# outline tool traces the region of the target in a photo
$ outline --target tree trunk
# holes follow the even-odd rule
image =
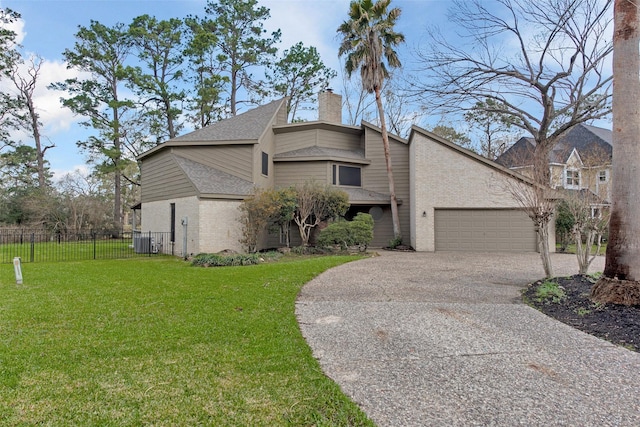
[[[538,246],[546,278],[550,278],[553,277],[553,269],[550,255],[549,244],[549,223],[550,219],[540,221],[537,228],[538,242]]]
[[[230,108],[232,116],[236,116],[237,111],[236,107],[237,85],[237,76],[238,72],[235,68],[235,62],[232,62],[231,80],[230,89]]]
[[[388,177],[391,207],[394,235],[394,239],[398,242],[402,241],[402,236],[398,212],[397,199],[395,191],[395,184],[393,174],[388,135],[386,127],[384,111],[381,99],[380,89],[376,87],[375,90],[375,97],[378,110],[381,127],[381,131]]]
[[[613,132],[612,136],[613,148],[612,166],[613,171],[611,216],[604,274],[592,289],[591,298],[598,303],[613,303],[629,305],[640,305],[640,215],[640,168],[640,103],[640,63],[639,0],[615,0],[614,7],[613,62]]]
[[[538,246],[544,271],[547,278],[553,277],[553,268],[550,254],[549,241],[549,225],[553,218],[555,206],[547,200],[547,190],[550,186],[549,157],[549,153],[553,145],[552,141],[548,139],[537,139],[533,155],[533,166],[534,196],[531,201],[535,206],[534,222],[537,228],[537,233],[539,241]]]

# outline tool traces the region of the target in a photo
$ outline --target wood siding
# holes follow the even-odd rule
[[[144,159],[141,163],[141,202],[144,203],[154,201],[192,196],[196,195],[196,191],[181,169],[173,159],[171,154],[168,150]]]
[[[286,187],[310,180],[314,180],[322,184],[329,183],[328,175],[329,167],[329,162],[325,161],[319,161],[317,162],[279,162],[274,164],[275,174],[275,184],[277,188]]]
[[[281,133],[276,136],[276,152],[277,154],[315,146],[346,150],[357,150],[362,148],[360,137],[357,135],[324,129],[311,129],[295,132],[289,132]]]
[[[409,171],[409,145],[390,138],[390,152],[397,199],[403,203],[398,207],[401,229],[405,243],[409,243],[410,227],[410,213],[409,200],[410,194]],[[381,134],[374,130],[365,127],[365,157],[372,162],[363,168],[363,188],[386,194],[390,192]],[[390,211],[385,208],[385,212],[382,218],[375,223],[374,245],[387,245],[393,238],[393,225]]]
[[[253,144],[242,145],[189,147],[176,147],[172,149],[176,154],[199,163],[209,166],[237,177],[253,182],[253,157],[252,155],[254,148]]]
[[[273,188],[275,181],[274,177],[275,175],[273,159],[275,148],[275,136],[270,128],[261,138],[258,144],[255,145],[253,151],[253,173],[252,182],[254,182],[257,187],[266,188]],[[262,175],[262,154],[264,151],[268,156],[268,175],[266,176]]]

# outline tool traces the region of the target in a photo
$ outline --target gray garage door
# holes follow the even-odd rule
[[[516,210],[484,209],[436,209],[435,214],[435,249],[443,251],[487,251],[491,252],[504,251],[528,252],[537,250],[535,229],[532,222],[524,212]]]

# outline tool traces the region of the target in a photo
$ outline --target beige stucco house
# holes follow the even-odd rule
[[[286,101],[278,100],[163,143],[139,156],[142,178],[141,201],[142,231],[171,231],[173,242],[187,242],[187,253],[214,252],[226,249],[240,250],[239,204],[257,187],[280,188],[311,180],[337,186],[348,193],[351,205],[347,217],[363,211],[372,214],[375,224],[373,246],[386,246],[393,237],[387,176],[380,129],[366,121],[357,126],[341,124],[341,96],[330,92],[324,92],[319,95],[319,120],[300,123],[287,123]],[[408,139],[390,135],[390,147],[404,241],[418,250],[536,251],[536,241],[532,223],[513,199],[504,191],[501,181],[528,182],[526,178],[415,126]],[[279,232],[274,232],[264,238],[261,247],[274,247],[282,245]],[[291,236],[297,236],[296,229],[292,228]]]

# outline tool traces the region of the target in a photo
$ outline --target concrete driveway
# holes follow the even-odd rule
[[[578,331],[552,319],[521,303],[519,291],[528,283],[544,276],[538,254],[400,253],[380,251],[381,256],[347,264],[325,272],[304,287],[299,297],[296,310],[302,332],[325,372],[380,426],[640,426],[640,355]],[[578,271],[575,256],[555,254],[553,260],[556,275],[570,275]],[[605,260],[601,257],[594,261],[591,271],[601,271]]]

